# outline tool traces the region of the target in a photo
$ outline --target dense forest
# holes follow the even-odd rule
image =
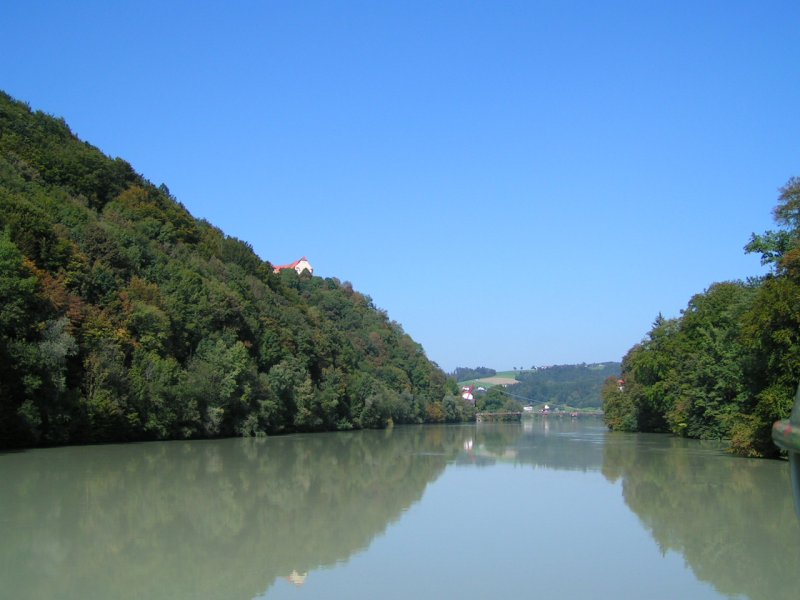
[[[458,382],[460,382],[494,376],[497,372],[493,369],[485,367],[477,367],[473,368],[463,367],[458,367],[449,375]]]
[[[111,159],[72,134],[67,124],[0,93],[0,446],[267,434],[279,432],[382,427],[389,423],[459,420],[465,408],[455,386],[408,335],[367,297],[348,284],[285,270],[278,274],[245,243],[194,217],[163,186],[153,186],[122,159]]]
[[[514,396],[527,398],[531,404],[541,404],[545,403],[556,406],[563,405],[577,408],[598,407],[603,403],[601,393],[605,379],[609,377],[617,377],[620,372],[620,362],[606,362],[604,363],[569,365],[555,365],[517,373],[516,378],[519,383],[513,386]]]
[[[766,276],[745,281],[716,283],[692,298],[679,317],[668,319],[658,316],[644,340],[629,350],[622,363],[622,382],[610,377],[603,389],[606,422],[612,429],[627,431],[662,431],[700,439],[730,439],[731,451],[748,456],[776,456],[779,450],[771,442],[771,425],[776,420],[788,417],[800,379],[800,179],[792,177],[781,191],[773,216],[780,229],[752,236],[744,251],[761,255],[762,264],[771,266]]]

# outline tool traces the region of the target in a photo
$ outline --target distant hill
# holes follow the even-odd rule
[[[520,372],[517,376],[518,383],[514,388],[514,395],[526,398],[533,404],[547,403],[553,406],[566,405],[578,408],[602,406],[602,388],[606,379],[611,376],[618,377],[621,369],[621,362],[605,362],[603,363],[551,366]]]
[[[229,236],[206,221],[195,219],[163,186],[155,187],[121,158],[111,159],[74,135],[64,121],[36,111],[0,92],[0,446],[242,435],[384,426],[388,423],[457,420],[463,416],[455,388],[410,337],[366,296],[339,280],[300,275],[289,269],[278,273],[255,254],[248,243]]]
[[[532,404],[549,404],[553,406],[566,405],[577,408],[598,407],[602,405],[601,391],[605,380],[611,376],[618,377],[621,369],[620,362],[606,362],[602,363],[550,366],[514,371],[495,372],[492,376],[463,380],[459,380],[460,384],[471,384],[489,386],[514,383],[513,393],[515,398],[521,400],[525,399]]]

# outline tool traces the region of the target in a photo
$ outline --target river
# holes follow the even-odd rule
[[[71,447],[0,453],[0,597],[13,599],[284,599],[487,599],[709,599],[796,600],[800,595],[800,527],[794,512],[787,462],[732,458],[718,445],[660,435],[608,433],[600,421],[547,418],[508,424],[402,427],[386,430],[243,439]]]

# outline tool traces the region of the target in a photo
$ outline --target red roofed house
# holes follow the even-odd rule
[[[282,270],[287,269],[294,269],[300,275],[303,271],[307,271],[313,276],[313,268],[304,255],[302,258],[287,265],[273,266],[273,273],[278,273]]]

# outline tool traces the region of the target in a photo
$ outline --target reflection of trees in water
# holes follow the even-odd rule
[[[0,546],[0,581],[22,586],[13,597],[48,598],[135,597],[250,598],[265,591],[277,577],[343,561],[364,547],[421,496],[425,488],[463,446],[464,429],[441,427],[413,427],[379,432],[371,431],[272,438],[65,448],[0,456],[2,527],[4,540]]]
[[[742,594],[754,600],[796,599],[795,586],[800,585],[800,530],[795,519],[786,464],[718,456],[711,445],[662,436],[604,434],[595,424],[552,419],[545,423],[400,428],[390,431],[306,435],[258,440],[246,439],[65,448],[0,455],[0,580],[4,594],[14,598],[251,598],[266,591],[278,577],[309,572],[350,558],[421,497],[427,485],[441,473],[449,460],[468,456],[464,443],[483,448],[498,461],[511,455],[514,463],[554,469],[599,470],[611,481],[622,478],[625,499],[663,550],[680,552],[698,577],[726,594]]]
[[[722,454],[714,445],[660,435],[612,435],[604,447],[604,475],[612,482],[622,477],[624,500],[650,531],[663,552],[671,550],[681,553],[698,578],[712,584],[721,594],[744,595],[752,600],[797,600],[800,583],[800,530],[794,514],[787,464],[779,462],[736,458]]]

